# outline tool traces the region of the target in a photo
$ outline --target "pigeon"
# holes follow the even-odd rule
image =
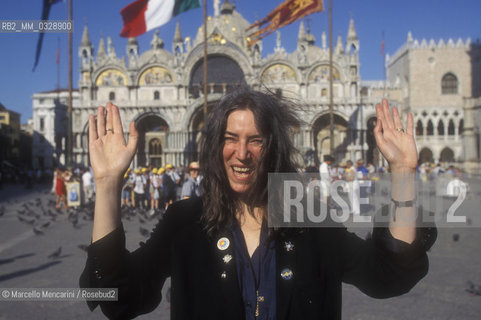
[[[58,249],[48,256],[49,259],[55,259],[60,257],[62,251],[62,247],[60,246]]]
[[[139,222],[143,224],[144,222],[145,224],[145,220],[143,220],[140,216],[139,218]]]
[[[46,221],[48,222],[45,222],[39,226],[42,228],[46,228],[50,225],[50,221]]]
[[[33,230],[34,234],[37,235],[43,235],[44,233],[40,228],[36,227],[34,227]]]
[[[32,225],[34,224],[36,220],[34,218],[30,219],[27,218],[21,215],[17,215],[17,217],[19,220],[19,221]]]
[[[453,234],[452,238],[454,242],[457,242],[459,239],[459,234]]]
[[[147,237],[148,237],[150,233],[149,232],[147,229],[140,227],[139,230],[142,236]]]
[[[468,288],[465,290],[469,293],[473,295],[476,295],[481,296],[481,287],[480,285],[476,285],[470,281],[468,281]]]
[[[85,252],[89,251],[88,250],[89,245],[88,247],[88,245],[81,244],[77,246],[79,247],[78,248]]]

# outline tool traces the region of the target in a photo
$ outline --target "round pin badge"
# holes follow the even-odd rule
[[[286,268],[281,271],[281,276],[284,280],[288,280],[292,279],[293,275],[293,273],[291,269],[287,268]]]
[[[225,237],[223,237],[219,239],[217,243],[217,246],[219,250],[225,250],[229,247],[230,243],[229,239]]]

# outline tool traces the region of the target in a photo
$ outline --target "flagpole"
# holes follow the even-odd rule
[[[58,37],[58,41],[57,55],[56,59],[57,69],[57,91],[59,91],[60,87],[60,37]]]
[[[72,67],[72,48],[73,32],[69,32],[68,36],[69,46],[68,50],[69,52],[68,58],[69,60],[68,65],[69,70],[68,72],[69,76],[68,83],[68,105],[67,116],[68,120],[67,127],[67,139],[66,143],[67,155],[66,163],[68,168],[72,168],[72,76],[73,72]],[[72,10],[72,0],[69,0],[68,5],[68,20],[72,22],[72,15],[73,17]]]
[[[384,30],[382,33],[382,54],[383,72],[383,84],[384,88],[383,93],[384,97],[386,97],[386,67],[385,50],[385,43]]]
[[[336,158],[334,154],[334,130],[333,97],[333,66],[332,47],[333,43],[332,38],[332,0],[329,0],[329,76],[330,99],[329,106],[329,113],[330,135],[330,155]]]
[[[204,102],[203,106],[204,124],[205,126],[207,115],[207,0],[203,0],[203,7],[204,33],[203,41],[204,43],[204,50],[203,71],[203,82]]]

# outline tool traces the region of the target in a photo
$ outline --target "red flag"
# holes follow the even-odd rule
[[[249,35],[250,40],[248,42],[249,47],[259,40],[262,39],[276,30],[282,27],[292,23],[299,19],[316,12],[324,11],[323,0],[286,0],[263,19],[251,25],[247,30],[257,27],[261,29]]]

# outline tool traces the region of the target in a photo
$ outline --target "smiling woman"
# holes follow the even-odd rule
[[[223,156],[225,168],[231,189],[237,193],[242,193],[247,191],[255,178],[255,170],[258,164],[259,159],[262,150],[263,140],[255,125],[254,117],[252,111],[248,110],[236,110],[228,116],[226,132],[224,138]]]

